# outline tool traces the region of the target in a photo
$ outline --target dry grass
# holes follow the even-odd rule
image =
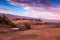
[[[55,29],[51,28],[47,28],[49,29],[38,29],[40,30],[35,29],[33,30],[29,30],[18,32],[11,33],[3,35],[0,36],[1,39],[5,39],[6,37],[6,40],[8,39],[9,40],[60,40],[60,28],[53,28]],[[13,36],[13,34],[14,34],[14,35]]]
[[[32,29],[23,31],[16,32],[12,32],[1,34],[0,35],[0,40],[60,40],[60,28],[55,27],[57,26],[60,26],[60,24],[56,25],[57,24],[46,24],[40,25],[42,24],[34,25],[38,22],[33,22],[29,21],[28,23],[30,24]],[[22,30],[24,27],[24,23],[28,21],[26,21],[22,22],[21,20],[17,22],[16,20],[17,25],[20,21],[23,23],[19,24],[19,26]],[[15,23],[15,22],[14,21],[14,23]],[[11,29],[11,31],[12,31],[12,30]]]

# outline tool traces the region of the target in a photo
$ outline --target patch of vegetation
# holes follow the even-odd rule
[[[60,37],[56,37],[56,40],[60,40]]]
[[[23,38],[34,38],[40,36],[36,34],[26,34],[28,35],[23,35]]]
[[[5,24],[9,26],[14,28],[15,27],[17,26],[9,20],[5,15],[2,16],[0,16],[0,24]]]
[[[60,25],[55,25],[55,28],[60,28]]]
[[[60,25],[54,24],[52,25],[47,25],[51,28],[60,28]]]
[[[25,28],[26,29],[31,29],[30,24],[26,23],[24,24]]]
[[[42,23],[37,23],[34,25],[40,25]]]
[[[16,20],[22,20],[20,18],[16,18]]]

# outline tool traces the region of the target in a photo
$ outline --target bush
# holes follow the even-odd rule
[[[22,20],[20,18],[16,18],[16,20]]]
[[[26,23],[23,25],[25,25],[25,29],[31,29],[30,24]]]
[[[40,23],[36,23],[35,25],[40,25]]]
[[[17,26],[13,23],[10,24],[11,28],[16,28]]]
[[[55,28],[60,28],[60,25],[55,25]]]
[[[5,24],[9,26],[14,28],[15,27],[17,26],[9,20],[5,15],[2,16],[0,16],[0,24]]]

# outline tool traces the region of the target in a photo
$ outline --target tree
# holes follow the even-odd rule
[[[0,15],[0,24],[2,24],[2,17]]]
[[[18,27],[13,23],[4,15],[2,16],[0,16],[0,24],[5,24],[9,26],[15,28],[13,27]]]

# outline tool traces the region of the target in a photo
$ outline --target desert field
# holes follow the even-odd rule
[[[31,29],[26,30],[28,29],[24,30],[24,28],[23,31],[14,31],[9,29],[8,27],[4,28],[5,27],[1,28],[0,29],[0,30],[4,29],[2,30],[4,31],[0,32],[0,40],[60,40],[60,27],[59,29],[60,25],[58,24],[50,24],[40,23],[39,21],[35,21],[25,20],[21,21],[23,20],[17,21],[19,20],[15,21],[17,20],[11,22],[15,23],[17,26],[18,24],[20,29],[26,27],[24,25],[24,23],[26,23],[30,24],[30,27]],[[23,27],[22,26],[23,24]]]
[[[60,0],[0,0],[0,40],[60,40]]]
[[[33,30],[32,28],[32,30],[28,30],[16,32],[8,33],[0,34],[0,40],[60,40],[60,28],[51,28],[47,29],[37,29]]]

